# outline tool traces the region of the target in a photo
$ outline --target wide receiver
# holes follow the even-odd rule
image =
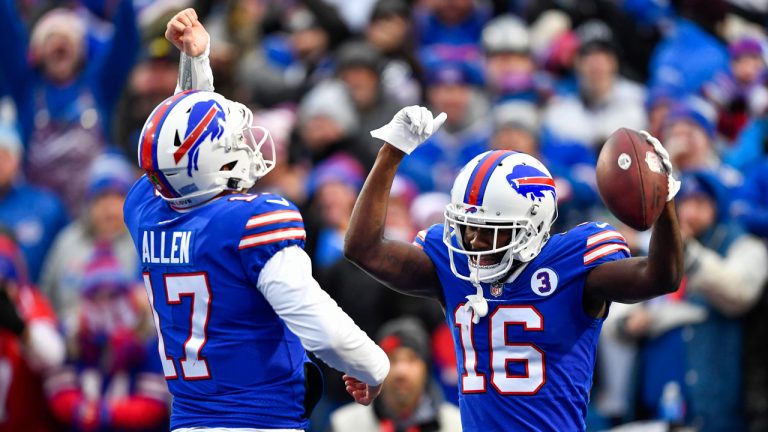
[[[251,127],[252,113],[248,108],[212,92],[212,76],[207,58],[208,36],[191,8],[176,15],[169,23],[166,36],[183,51],[177,93],[159,105],[147,119],[141,135],[138,152],[139,164],[147,174],[138,180],[125,200],[125,220],[141,259],[144,280],[159,339],[159,355],[173,400],[171,430],[262,431],[269,430],[292,431],[305,430],[322,387],[316,366],[308,360],[305,348],[330,365],[365,383],[348,390],[360,404],[369,404],[377,395],[390,367],[386,354],[372,342],[312,279],[310,259],[302,249],[306,233],[297,207],[278,195],[246,193],[248,189],[274,167],[274,158],[266,158],[261,150],[273,145],[267,130]]]
[[[653,228],[648,257],[631,259],[624,238],[608,223],[584,223],[566,232],[550,236],[550,228],[557,215],[555,183],[546,167],[530,155],[508,151],[491,151],[479,155],[467,164],[455,179],[444,223],[421,231],[412,244],[384,239],[383,234],[389,191],[400,161],[439,128],[445,119],[444,113],[435,118],[425,107],[407,107],[398,112],[389,124],[370,133],[385,142],[357,200],[346,237],[345,255],[373,276],[401,293],[437,299],[443,305],[454,343],[460,378],[460,409],[464,431],[554,430],[559,431],[584,430],[598,336],[611,302],[635,302],[677,290],[682,273],[683,255],[673,198],[680,184],[668,174],[670,189],[667,204]],[[646,133],[645,138],[654,145],[669,174],[672,170],[667,153],[656,139]]]

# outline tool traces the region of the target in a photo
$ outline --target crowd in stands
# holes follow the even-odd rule
[[[254,188],[280,194],[299,205],[307,228],[307,249],[322,287],[389,354],[393,369],[381,396],[372,407],[351,407],[339,373],[325,368],[326,393],[313,416],[312,431],[458,431],[456,360],[439,304],[391,292],[343,258],[343,240],[354,202],[381,144],[368,135],[406,105],[419,104],[448,115],[446,125],[402,162],[391,193],[385,236],[410,242],[419,230],[441,222],[454,176],[473,156],[490,149],[520,150],[541,159],[555,176],[559,211],[555,229],[562,230],[592,219],[618,225],[636,256],[647,251],[649,235],[624,226],[603,207],[595,181],[595,163],[602,144],[616,128],[646,129],[662,140],[684,183],[676,201],[685,250],[685,276],[678,292],[636,305],[612,305],[602,334],[588,421],[590,431],[619,428],[628,423],[662,421],[703,431],[768,431],[768,153],[768,5],[758,0],[156,0],[0,0],[0,385],[0,431],[107,430],[168,430],[169,398],[157,356],[157,342],[135,250],[122,221],[123,199],[140,172],[135,162],[140,131],[152,109],[175,91],[179,54],[163,35],[168,19],[184,7],[194,7],[209,32],[216,91],[254,109],[254,124],[270,129],[276,145],[277,167]]]

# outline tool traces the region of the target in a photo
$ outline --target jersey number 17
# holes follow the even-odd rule
[[[198,380],[211,378],[207,360],[200,354],[207,340],[207,328],[212,297],[207,275],[204,271],[200,273],[164,274],[164,284],[165,300],[168,305],[181,305],[183,297],[191,297],[190,326],[189,334],[183,346],[184,355],[180,360],[183,380]],[[177,379],[178,375],[173,359],[167,355],[164,337],[162,333],[159,316],[155,307],[154,291],[149,273],[144,273],[143,278],[153,315],[154,322],[158,337],[158,347],[163,370],[166,379]]]

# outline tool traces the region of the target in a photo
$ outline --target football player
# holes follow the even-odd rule
[[[385,141],[357,201],[346,237],[345,255],[376,278],[402,293],[432,298],[442,303],[453,338],[459,372],[460,408],[463,428],[468,431],[553,430],[584,430],[598,335],[612,302],[635,302],[677,290],[683,269],[682,246],[673,200],[680,184],[669,175],[670,191],[665,209],[653,227],[648,258],[631,258],[624,237],[607,223],[584,223],[564,233],[550,235],[550,228],[557,215],[555,182],[545,166],[527,154],[501,150],[485,152],[472,159],[455,178],[450,201],[445,210],[445,222],[421,231],[412,244],[385,239],[383,235],[389,190],[400,162],[444,123],[445,113],[435,117],[424,107],[406,107],[396,114],[390,123],[370,134]],[[671,173],[669,158],[657,139],[645,134]]]
[[[368,338],[319,286],[311,275],[311,262],[304,250],[305,232],[301,216],[294,204],[274,194],[248,194],[248,190],[274,167],[274,145],[267,129],[252,126],[252,111],[245,106],[212,92],[212,78],[207,58],[208,36],[191,8],[177,14],[168,24],[166,36],[183,51],[178,92],[158,106],[146,121],[139,141],[138,160],[145,173],[129,193],[124,208],[125,220],[140,256],[145,284],[159,338],[158,348],[162,367],[174,400],[171,417],[172,431],[203,430],[305,430],[311,410],[319,397],[320,378],[306,351],[363,383],[347,388],[358,403],[369,404],[377,395],[390,367],[386,354]]]

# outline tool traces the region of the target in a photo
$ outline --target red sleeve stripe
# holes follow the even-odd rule
[[[607,230],[593,235],[588,238],[587,241],[586,247],[589,248],[597,244],[610,240],[621,240],[622,242],[626,242],[625,238],[618,232],[613,230]]]
[[[281,229],[269,231],[254,235],[243,237],[239,244],[239,249],[243,249],[287,240],[298,239],[304,239],[306,236],[305,230],[301,228],[288,228],[284,229]]]
[[[618,251],[623,250],[629,253],[629,248],[623,244],[614,243],[601,246],[595,249],[584,255],[584,264],[586,265],[591,263],[605,256]]]
[[[301,215],[298,211],[292,210],[281,210],[279,211],[275,211],[252,217],[248,221],[246,225],[246,229],[258,227],[270,224],[298,221],[302,221]]]
[[[424,250],[423,249],[423,245],[415,241],[412,244],[420,249]]]

